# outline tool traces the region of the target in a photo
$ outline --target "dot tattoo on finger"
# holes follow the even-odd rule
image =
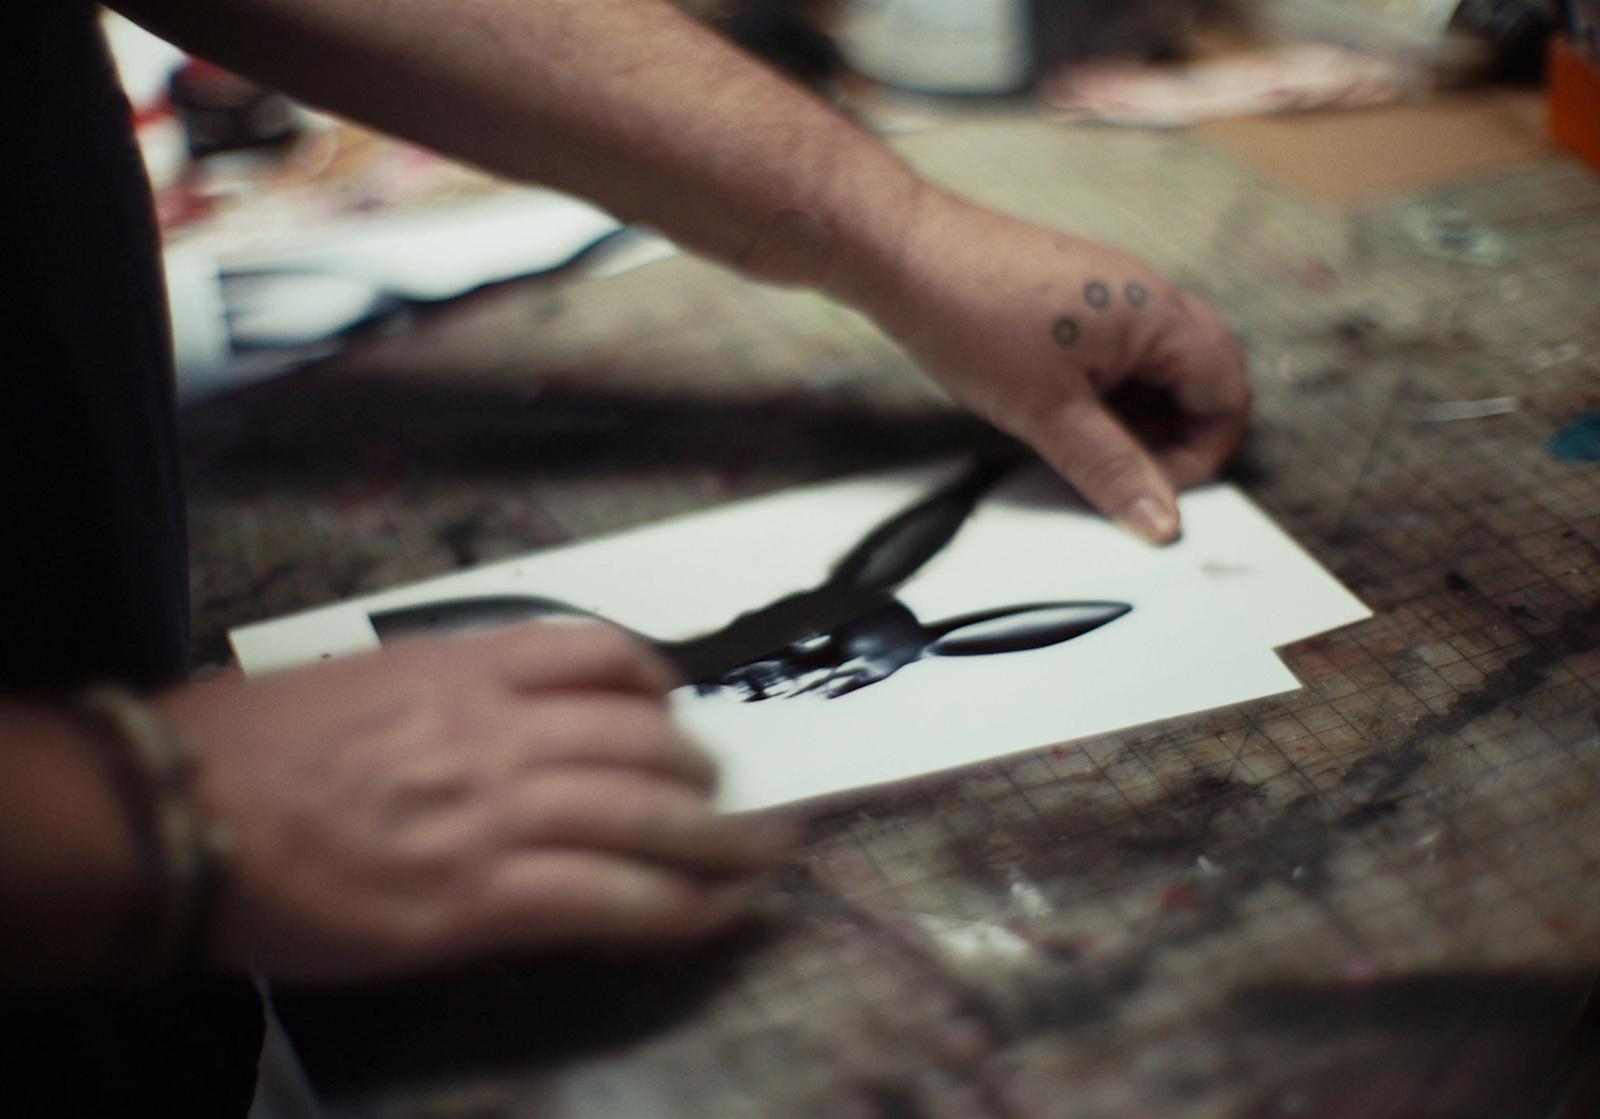
[[[1129,282],[1125,287],[1124,294],[1129,304],[1136,308],[1141,307],[1149,300],[1149,292],[1147,288],[1138,282]]]
[[[1105,309],[1109,304],[1111,296],[1110,290],[1106,284],[1097,280],[1087,283],[1084,289],[1084,300],[1094,309]]]
[[[1080,329],[1076,320],[1064,316],[1056,320],[1052,327],[1052,336],[1057,343],[1064,347],[1070,347],[1079,339]]]

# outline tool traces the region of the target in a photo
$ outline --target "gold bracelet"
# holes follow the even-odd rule
[[[149,900],[144,919],[136,922],[126,946],[122,972],[135,983],[153,983],[198,960],[218,881],[223,850],[220,835],[205,825],[189,794],[195,764],[189,744],[131,691],[116,685],[96,685],[77,694],[75,707],[106,731],[107,763],[129,816]]]

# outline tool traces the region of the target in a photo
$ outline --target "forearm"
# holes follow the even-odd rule
[[[1168,541],[1179,531],[1174,487],[1205,478],[1233,451],[1243,430],[1250,395],[1241,351],[1215,312],[1166,283],[1141,263],[1102,247],[962,202],[924,182],[870,136],[661,0],[121,0],[127,12],[189,49],[317,103],[512,176],[543,182],[596,201],[625,220],[653,225],[681,244],[764,279],[815,286],[865,310],[964,406],[1031,445],[1093,504],[1153,541]],[[1145,386],[1166,404],[1147,416],[1107,407],[1129,383]]]
[[[811,284],[860,302],[891,268],[900,240],[923,186],[891,153],[820,102],[661,0],[224,0],[127,0],[121,8],[187,48],[319,104],[518,179],[542,182],[594,200],[622,218],[655,226],[684,246],[768,279]]]
[[[138,907],[139,879],[127,820],[92,730],[60,710],[10,700],[0,704],[0,918],[0,984],[51,982],[107,976]]]

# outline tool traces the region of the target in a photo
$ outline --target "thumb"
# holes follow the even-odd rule
[[[1056,413],[1034,441],[1035,448],[1092,506],[1152,543],[1165,544],[1177,538],[1180,526],[1175,491],[1156,461],[1123,425],[1095,398],[1074,401]]]

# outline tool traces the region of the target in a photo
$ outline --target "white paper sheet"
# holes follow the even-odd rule
[[[1277,648],[1372,616],[1371,611],[1236,487],[1218,484],[1189,491],[1179,498],[1184,528],[1182,539],[1166,550],[1193,564],[1204,575],[1227,612],[1244,623],[1269,646]]]
[[[683,688],[673,696],[675,712],[722,762],[724,808],[753,809],[921,775],[1015,752],[1291,690],[1299,685],[1253,626],[1278,637],[1336,617],[1329,577],[1243,497],[1226,488],[1185,498],[1186,546],[1154,549],[1076,505],[1065,487],[1041,470],[1013,479],[985,500],[951,543],[902,586],[897,597],[925,623],[974,611],[1042,601],[1111,600],[1132,604],[1132,612],[1088,634],[1043,649],[981,656],[923,659],[872,685],[833,699],[812,695],[747,702],[725,692],[707,696]],[[879,522],[922,497],[954,470],[944,466],[802,488],[427,581],[232,632],[239,663],[250,674],[377,646],[369,612],[460,596],[524,593],[556,598],[659,639],[680,639],[715,629],[738,614],[822,582],[833,563]],[[1230,576],[1204,577],[1195,562],[1239,570]],[[1279,603],[1304,601],[1315,605],[1285,618]]]

